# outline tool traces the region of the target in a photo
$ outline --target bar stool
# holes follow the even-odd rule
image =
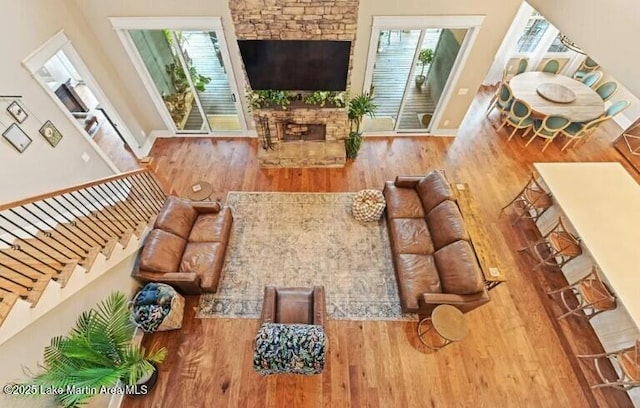
[[[501,209],[501,214],[508,207],[513,205],[514,210],[518,216],[512,224],[516,223],[523,218],[526,218],[536,222],[553,204],[550,194],[546,192],[543,188],[537,181],[533,175],[531,175],[530,180],[514,199]]]
[[[466,321],[462,312],[454,306],[443,304],[437,306],[429,317],[423,318],[419,323],[417,329],[419,339],[424,345],[434,350],[438,350],[454,342],[462,340],[468,334],[468,327]],[[442,344],[435,345],[426,340],[427,334],[433,328],[435,333],[442,340]]]
[[[640,386],[640,340],[636,340],[634,345],[626,348],[610,352],[590,355],[577,355],[578,358],[585,360],[592,360],[597,373],[600,378],[600,382],[591,386],[591,388],[610,387],[620,390],[626,391],[636,387]],[[616,370],[616,378],[612,379],[607,378],[601,371],[599,363],[602,359],[607,359],[614,367],[618,367]]]
[[[587,275],[574,283],[559,289],[547,292],[549,296],[559,293],[561,302],[567,311],[557,318],[559,320],[571,315],[581,316],[590,319],[600,313],[609,310],[614,310],[617,306],[615,296],[601,279],[598,272],[598,268],[594,265],[591,272]],[[567,299],[569,293],[572,297]],[[577,299],[577,304],[573,299]]]
[[[569,262],[582,254],[579,238],[570,233],[564,224],[562,217],[559,217],[558,221],[552,229],[540,239],[528,246],[518,251],[529,251],[540,261],[533,268],[534,270],[543,265],[551,266],[556,265],[561,268]]]

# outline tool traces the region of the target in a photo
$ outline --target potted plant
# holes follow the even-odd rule
[[[424,74],[424,70],[426,65],[430,65],[433,60],[433,50],[429,48],[426,48],[421,50],[418,56],[418,63],[421,67],[421,71],[419,75],[416,76],[415,81],[417,88],[421,88],[426,80],[426,76]]]
[[[350,122],[350,131],[348,136],[345,140],[345,144],[346,154],[348,158],[356,158],[363,141],[361,129],[362,121],[364,116],[368,115],[373,118],[377,107],[374,102],[374,97],[370,94],[361,94],[348,101],[348,118]]]
[[[141,384],[141,380],[150,379],[156,370],[155,364],[161,363],[166,355],[166,349],[162,348],[147,354],[144,349],[131,343],[135,327],[130,319],[126,296],[120,292],[115,292],[93,309],[83,312],[78,319],[75,327],[65,336],[51,338],[51,344],[45,348],[44,355],[45,362],[42,372],[36,375],[26,385],[39,389],[59,390],[48,394],[53,394],[57,403],[64,407],[75,407],[83,405],[92,397],[100,393],[110,392],[120,379],[125,385],[124,393],[136,389],[144,394],[149,389],[135,386]],[[30,396],[40,396],[38,392]]]

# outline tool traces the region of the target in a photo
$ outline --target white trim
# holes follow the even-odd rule
[[[226,42],[221,17],[111,17],[110,21],[114,30],[121,41],[142,82],[167,129],[175,135],[222,136],[229,134],[238,136],[244,134],[248,131],[247,121],[238,91],[238,87]],[[198,99],[196,103],[202,116],[204,111],[203,124],[209,130],[189,130],[185,129],[179,130],[170,115],[130,35],[128,30],[165,30],[163,29],[173,30],[196,31],[211,31],[215,32],[226,69],[227,80],[236,99],[235,106],[241,129],[237,131],[220,131],[211,129],[205,111],[201,107]],[[183,64],[183,56],[178,57]],[[191,84],[190,77],[187,81]]]
[[[414,29],[437,28],[464,28],[479,27],[484,22],[485,15],[444,15],[442,16],[373,16],[372,28],[383,29]]]
[[[49,60],[70,41],[65,35],[63,30],[59,30],[55,35],[50,38],[43,44],[27,56],[22,62],[22,63],[32,75],[45,65],[45,63]]]
[[[181,30],[205,30],[203,29],[219,30],[223,29],[221,17],[180,17],[177,16],[173,17],[111,17],[109,20],[114,30],[128,30],[132,29],[143,30],[160,30],[164,29]]]

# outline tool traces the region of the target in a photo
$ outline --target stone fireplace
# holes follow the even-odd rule
[[[348,134],[349,128],[346,108],[319,107],[293,102],[285,111],[279,108],[269,109],[254,109],[253,115],[261,145],[265,147],[259,150],[258,159],[261,165],[267,167],[330,167],[343,166],[346,160],[344,141]],[[333,40],[352,41],[347,76],[347,91],[350,84],[359,0],[230,0],[229,4],[238,40]],[[321,129],[325,133],[320,136]]]

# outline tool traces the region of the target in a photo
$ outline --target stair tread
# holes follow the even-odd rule
[[[0,288],[0,326],[1,326],[19,297],[17,294],[10,292]]]
[[[76,248],[71,247],[67,248],[53,238],[42,236],[36,238],[21,239],[20,241],[25,241],[29,244],[41,249],[43,251],[61,261],[64,255],[68,259],[79,259],[80,257],[85,255],[84,252]],[[15,242],[19,244],[19,241]]]

